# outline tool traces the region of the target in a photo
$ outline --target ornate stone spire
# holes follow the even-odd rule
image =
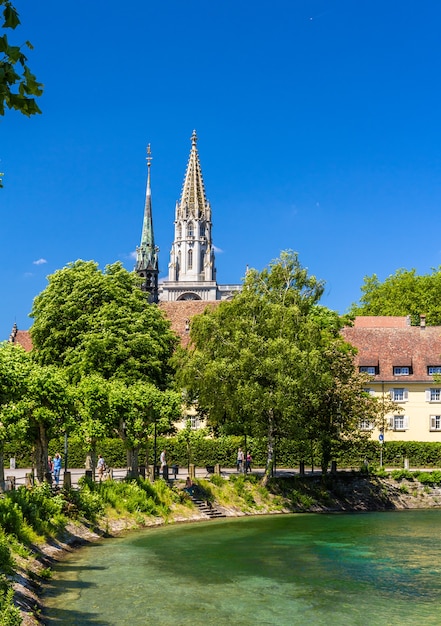
[[[190,218],[199,219],[206,216],[207,210],[211,212],[206,198],[197,145],[197,137],[195,129],[191,137],[192,145],[188,162],[179,205],[179,219],[186,219]]]
[[[185,297],[189,298],[194,297],[199,298],[204,284],[204,296],[208,299],[215,299],[216,280],[215,275],[214,253],[211,236],[212,227],[211,218],[211,207],[206,198],[203,180],[197,147],[197,136],[194,130],[191,139],[191,149],[186,171],[180,201],[176,202],[175,219],[175,234],[170,257],[168,286],[172,283],[181,283],[182,289],[188,289],[189,293]]]
[[[146,197],[141,242],[140,246],[136,250],[136,263],[135,270],[139,276],[143,278],[142,290],[149,293],[149,302],[158,302],[158,254],[159,250],[155,245],[154,240],[151,196],[150,173],[151,163],[152,159],[151,154],[150,143],[147,148],[147,182]]]

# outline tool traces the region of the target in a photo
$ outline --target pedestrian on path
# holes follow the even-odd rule
[[[54,477],[55,485],[58,489],[59,485],[61,468],[62,462],[61,455],[57,452],[54,457],[53,464],[53,473]]]
[[[244,455],[244,454],[241,448],[239,447],[237,454],[237,470],[239,473],[243,471]]]
[[[103,478],[105,470],[106,470],[105,462],[103,456],[100,454],[98,458],[97,469],[99,480],[101,482]]]

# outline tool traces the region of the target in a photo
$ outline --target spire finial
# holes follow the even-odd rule
[[[192,136],[191,137],[192,145],[195,146],[198,138],[197,137],[196,130],[193,130]]]
[[[146,158],[148,167],[150,167],[152,158],[151,155],[151,147],[150,143],[149,143],[146,150],[147,154],[147,156]]]

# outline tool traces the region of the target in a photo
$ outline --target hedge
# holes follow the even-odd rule
[[[189,445],[180,435],[173,437],[157,437],[157,460],[162,449],[166,450],[169,465],[175,463],[184,468],[190,463],[202,467],[219,463],[223,467],[235,467],[237,450],[240,445],[245,452],[245,447],[251,452],[254,466],[263,467],[266,462],[266,440],[248,437],[246,444],[243,437],[231,436],[216,438],[191,437]],[[429,442],[399,442],[384,442],[382,450],[383,464],[394,467],[403,467],[406,457],[411,467],[441,467],[441,443]],[[340,442],[334,446],[334,457],[338,467],[360,468],[364,463],[379,465],[381,443],[375,441],[367,440],[356,444],[348,442]],[[313,462],[315,466],[319,465],[319,452],[310,450],[306,452],[298,442],[284,439],[277,441],[275,449],[275,459],[277,467],[297,467],[302,459],[308,467]],[[120,439],[109,439],[101,442],[97,447],[97,453],[102,454],[110,467],[126,467],[126,454],[123,443]],[[17,467],[32,467],[32,449],[28,444],[19,447],[5,442],[4,451],[5,466],[9,466],[9,459],[15,457]],[[73,437],[68,440],[68,466],[72,468],[81,468],[85,466],[86,452],[84,445]],[[64,439],[50,441],[49,454],[53,456],[58,450],[64,458]],[[145,445],[140,451],[140,464],[145,463],[146,449]],[[149,440],[149,462],[153,461],[153,441]]]

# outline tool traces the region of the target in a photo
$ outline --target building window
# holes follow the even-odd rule
[[[374,366],[360,366],[359,369],[360,372],[366,373],[372,375],[376,375],[378,372],[378,368]]]
[[[431,402],[441,402],[441,388],[431,388],[427,390],[426,391],[426,401]]]
[[[179,224],[177,230],[177,237],[178,239],[182,239],[182,224]]]
[[[393,368],[393,375],[396,376],[406,376],[410,374],[411,367],[407,366],[403,367],[404,366],[396,366],[394,367]]]
[[[205,226],[202,222],[200,225],[200,237],[205,237]]]
[[[395,431],[403,431],[407,430],[409,426],[408,423],[408,417],[404,415],[394,415],[394,416],[390,418],[390,427]]]
[[[390,391],[391,399],[396,402],[406,402],[408,399],[408,393],[407,389],[401,388],[395,388]]]
[[[374,426],[373,422],[370,421],[366,419],[362,419],[361,421],[360,419],[359,427],[361,431],[369,431],[373,430]]]
[[[428,375],[441,375],[441,366],[428,366]]]
[[[187,228],[187,233],[189,238],[193,238],[194,236],[194,227],[193,222],[189,222]]]
[[[441,431],[441,415],[431,415],[430,418],[430,431]]]
[[[190,428],[193,430],[198,430],[200,427],[200,420],[198,416],[190,416]]]

